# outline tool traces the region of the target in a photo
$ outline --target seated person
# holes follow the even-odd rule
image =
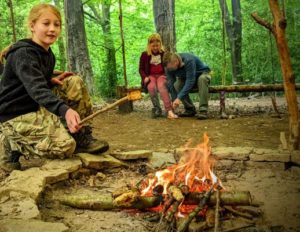
[[[178,118],[176,114],[174,114],[169,94],[167,86],[167,82],[163,65],[162,64],[162,59],[164,51],[160,35],[155,33],[150,35],[148,39],[147,51],[144,51],[141,55],[140,59],[139,70],[142,80],[142,87],[148,91],[153,105],[152,113],[152,117],[155,118],[161,116],[162,112],[157,92],[159,92],[165,108],[166,113],[168,118],[173,119]]]

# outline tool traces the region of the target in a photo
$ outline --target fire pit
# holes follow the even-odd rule
[[[178,163],[161,170],[149,174],[141,180],[125,189],[119,189],[114,191],[110,194],[104,194],[100,192],[86,192],[80,195],[70,195],[60,196],[55,199],[66,205],[82,209],[105,210],[125,210],[134,214],[142,212],[144,220],[155,222],[154,231],[202,231],[211,228],[216,231],[231,231],[253,226],[261,215],[261,211],[252,199],[249,191],[228,191],[223,185],[221,181],[213,171],[216,159],[212,154],[208,136],[204,134],[202,143],[192,146],[190,142],[184,147],[184,151]]]

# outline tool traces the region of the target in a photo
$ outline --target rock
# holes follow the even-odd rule
[[[231,169],[232,166],[234,166],[235,162],[234,160],[227,160],[223,159],[225,160],[218,160],[215,164],[214,168],[218,169],[219,170],[227,169]]]
[[[9,196],[2,197],[0,200],[1,204],[0,205],[0,218],[5,219],[24,219],[22,220],[35,219],[40,218],[40,213],[36,204],[34,200],[27,196],[25,196],[20,193],[15,192],[11,192],[10,191]]]
[[[291,154],[291,161],[296,164],[300,165],[300,151],[292,151]]]
[[[288,151],[279,150],[267,149],[254,149],[253,153],[250,156],[250,160],[253,161],[262,161],[279,162],[290,162],[291,158],[290,152]]]
[[[78,170],[82,165],[80,159],[71,159],[69,160],[50,160],[44,165],[40,168],[32,168],[22,171],[14,170],[10,175],[10,176],[0,183],[0,196],[4,194],[8,194],[12,191],[15,192],[19,192],[31,197],[35,202],[39,197],[41,193],[44,189],[46,184],[51,184],[68,179],[69,177],[69,173]]]
[[[283,170],[281,171],[285,170],[285,164],[281,162],[261,162],[251,161],[252,160],[244,162],[246,168],[250,168],[263,169],[267,169],[274,170],[274,169]]]
[[[86,153],[78,153],[77,155],[79,156],[83,163],[84,167],[90,168],[98,170],[110,168],[120,167],[123,166],[127,167],[128,165],[125,163],[117,159],[112,156],[106,154],[99,156]]]
[[[299,178],[300,176],[300,167],[293,166],[292,168],[291,166],[291,172],[294,177]]]
[[[11,192],[19,192],[31,197],[33,200],[37,201],[46,184],[46,180],[44,174],[45,173],[38,168],[32,168],[24,171],[18,171],[16,170],[11,173],[10,176],[0,183],[0,197]]]
[[[51,232],[65,232],[70,228],[66,227],[63,223],[57,223],[45,222],[37,220],[27,220],[11,219],[7,219],[5,220],[1,220],[0,223],[0,232]]]
[[[148,158],[152,156],[152,151],[148,150],[138,150],[134,151],[119,151],[111,152],[110,154],[116,158],[122,160],[128,160],[145,159],[150,159]]]
[[[212,149],[212,153],[220,159],[239,160],[249,160],[249,156],[253,150],[253,148],[251,147],[217,147]]]
[[[79,179],[84,176],[90,176],[92,172],[92,170],[87,168],[81,168],[76,171],[72,173],[70,173],[70,178],[73,179]]]
[[[72,159],[57,160],[59,159],[52,160],[48,160],[41,168],[41,170],[55,170],[59,169],[68,171],[69,173],[77,171],[80,167],[81,169],[82,164],[81,160],[77,158],[70,158]]]
[[[176,163],[176,161],[173,154],[171,153],[165,153],[157,152],[153,152],[151,158],[149,159],[149,163],[151,167],[155,169],[158,168],[166,167]]]
[[[184,155],[187,150],[187,148],[176,148],[175,151],[175,155],[174,156],[177,162],[178,162],[183,155]]]

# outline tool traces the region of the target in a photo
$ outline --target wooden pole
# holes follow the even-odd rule
[[[120,12],[119,16],[120,26],[121,42],[122,52],[123,68],[124,77],[125,87],[127,90],[128,85],[126,69],[126,64],[125,47],[124,35],[123,28],[123,23],[122,6],[122,0],[119,0],[119,12]]]
[[[290,148],[295,150],[299,149],[300,139],[299,113],[296,93],[295,88],[295,77],[293,73],[289,51],[287,41],[285,35],[285,31],[287,23],[285,18],[279,6],[278,0],[269,0],[269,4],[270,8],[273,18],[273,22],[272,24],[261,18],[255,13],[252,13],[252,17],[256,20],[255,21],[265,27],[271,31],[275,38],[279,56],[284,82],[284,87],[285,95],[288,107],[289,115],[289,129],[290,133],[289,142]]]

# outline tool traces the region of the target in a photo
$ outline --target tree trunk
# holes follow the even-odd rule
[[[289,142],[291,149],[299,149],[300,145],[300,131],[299,112],[298,108],[297,97],[295,89],[295,77],[293,73],[289,51],[288,45],[285,36],[285,31],[287,23],[285,18],[280,9],[279,5],[278,0],[269,0],[269,4],[272,14],[273,18],[273,22],[272,24],[259,17],[256,13],[252,13],[252,16],[256,21],[258,23],[270,30],[273,34],[275,38],[278,50],[279,57],[284,81],[284,85],[285,95],[287,102],[289,114],[289,129],[290,133]]]
[[[60,70],[64,71],[65,69],[66,71],[66,59],[65,44],[63,34],[61,34],[60,37],[59,36],[57,43],[58,41],[59,54],[60,54],[58,58],[58,59],[60,63]],[[61,9],[60,0],[54,0],[54,2],[57,8]]]
[[[12,0],[7,0],[7,4],[10,10],[11,26],[12,26],[13,38],[12,37],[14,43],[15,41],[16,43],[16,35],[15,22],[14,15],[13,4]]]
[[[223,21],[224,19],[226,33],[228,38],[231,53],[232,75],[232,80],[233,84],[238,84],[243,82],[242,73],[242,58],[241,54],[242,50],[242,24],[241,9],[240,0],[232,0],[232,21],[231,23],[228,7],[226,1],[227,0],[219,0]]]
[[[97,23],[101,26],[103,32],[104,42],[103,40],[105,52],[104,71],[104,75],[102,75],[107,81],[108,79],[108,83],[107,85],[110,91],[107,95],[114,96],[116,95],[117,78],[116,59],[116,52],[114,44],[114,41],[111,30],[110,11],[111,1],[103,1],[101,5],[101,9],[101,13],[96,9],[100,7],[95,8],[95,4],[89,4],[89,6],[92,11],[94,15],[95,16],[93,16]]]
[[[93,89],[93,73],[88,51],[84,21],[83,12],[83,6],[81,0],[65,0],[64,4],[65,4],[66,31],[67,35],[67,53],[69,68],[69,70],[73,72],[78,73],[82,76],[87,85],[90,94],[93,94],[94,90]]]
[[[173,0],[153,0],[153,8],[155,25],[157,33],[161,35],[163,43],[164,46],[167,51],[175,52],[176,50],[176,42],[175,21],[175,1]]]

